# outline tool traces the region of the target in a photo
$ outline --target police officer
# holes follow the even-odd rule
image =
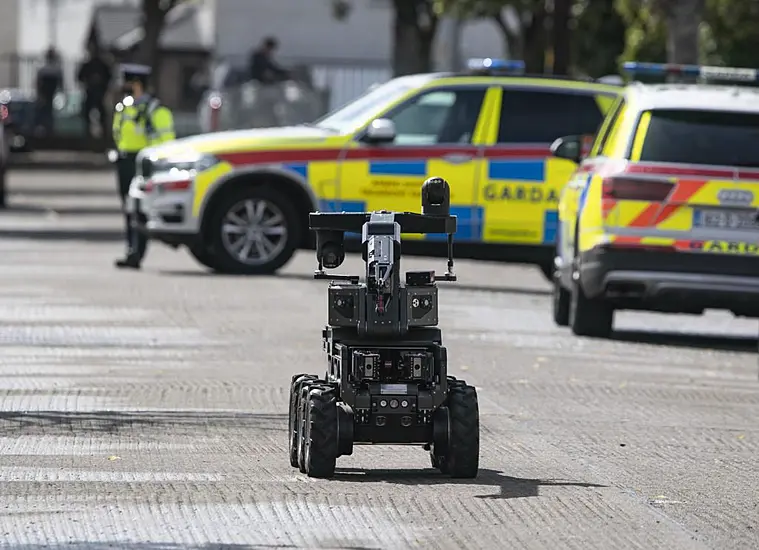
[[[174,140],[175,136],[173,117],[172,112],[155,97],[146,92],[152,68],[142,65],[125,64],[120,67],[124,88],[124,98],[116,105],[113,120],[113,139],[118,152],[117,169],[120,197],[125,211],[127,252],[125,257],[116,262],[116,267],[139,269],[147,248],[147,237],[139,230],[138,223],[144,226],[144,215],[139,212],[139,204],[131,215],[127,210],[128,193],[131,181],[136,171],[136,156],[143,148]]]

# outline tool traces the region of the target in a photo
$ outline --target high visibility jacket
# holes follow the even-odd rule
[[[126,153],[136,153],[146,147],[170,141],[176,138],[175,134],[173,116],[171,110],[161,104],[158,99],[147,95],[135,100],[129,95],[116,105],[113,120],[113,137],[117,150]]]

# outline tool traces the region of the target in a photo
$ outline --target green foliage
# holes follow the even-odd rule
[[[666,61],[666,25],[656,2],[649,0],[615,0],[615,8],[621,17],[624,28],[625,46],[620,58],[619,62],[634,60],[638,61],[661,62]]]
[[[739,67],[759,67],[759,7],[759,3],[752,0],[707,0],[705,20],[710,32],[712,60],[720,64]]]
[[[618,72],[618,59],[623,53],[625,49],[625,23],[620,13],[616,10],[611,2],[594,0],[576,1],[574,8],[574,20],[571,39],[573,68],[575,72],[595,78]]]

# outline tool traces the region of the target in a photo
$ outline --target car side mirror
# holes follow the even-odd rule
[[[550,149],[551,155],[557,158],[566,159],[578,164],[582,161],[583,153],[583,143],[584,141],[582,136],[577,135],[575,136],[567,136],[556,139],[551,145]]]
[[[384,143],[385,144],[392,143],[396,137],[396,130],[394,122],[388,119],[376,119],[371,122],[365,133],[363,140],[370,143],[380,144]]]

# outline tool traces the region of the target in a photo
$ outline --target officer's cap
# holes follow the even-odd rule
[[[136,80],[144,81],[148,79],[152,71],[150,66],[138,64],[122,64],[120,67],[120,71],[125,81]]]

